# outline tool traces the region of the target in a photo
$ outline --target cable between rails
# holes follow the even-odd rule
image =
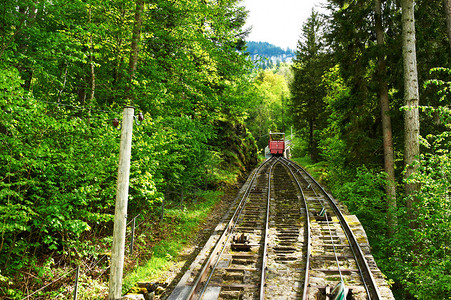
[[[344,279],[341,270],[335,245],[331,229],[331,226],[329,220],[327,216],[327,211],[325,210],[325,206],[315,189],[313,187],[311,183],[309,183],[309,186],[314,193],[317,200],[320,204],[322,208],[324,211],[326,217],[325,218],[329,235],[331,241],[335,259],[336,265],[339,273],[340,279],[340,281],[344,282]],[[299,168],[297,173],[301,171]],[[291,166],[290,162],[289,165]],[[307,213],[308,215],[308,210]]]

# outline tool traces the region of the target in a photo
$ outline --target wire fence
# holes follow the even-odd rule
[[[84,266],[83,268],[79,265],[59,276],[55,280],[28,294],[21,300],[28,300],[33,299],[32,297],[52,286],[65,279],[70,275],[73,276],[72,273],[76,273],[73,280],[73,285],[66,285],[64,289],[61,293],[54,297],[54,299],[58,299],[61,297],[65,297],[62,299],[68,299],[69,292],[73,295],[72,299],[77,300],[78,298],[78,294],[81,274],[90,274],[94,269],[97,266],[105,259],[109,257],[106,253],[98,259],[94,262],[92,266]],[[145,218],[150,216],[144,216],[142,223],[136,224],[136,219],[142,215],[138,214],[125,225],[130,228],[130,229],[126,236],[129,240],[128,251],[129,256],[133,254],[133,250],[135,239],[136,229],[146,223]],[[97,280],[101,277],[110,269],[110,264],[106,268],[101,271],[93,280]],[[147,229],[140,234],[144,233],[148,231]]]

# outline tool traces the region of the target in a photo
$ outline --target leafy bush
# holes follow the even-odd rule
[[[85,253],[84,249],[90,249],[88,241],[82,242],[81,236],[94,228],[93,235],[98,235],[111,224],[114,211],[115,191],[120,133],[111,126],[108,115],[95,110],[81,110],[72,106],[57,106],[39,101],[25,96],[17,70],[10,68],[0,71],[0,114],[2,133],[0,133],[0,173],[4,175],[0,179],[0,229],[1,233],[0,254],[0,264],[5,276],[12,276],[15,271],[27,265],[36,263],[36,253],[43,254],[53,252],[67,258],[66,263],[78,258],[80,254]],[[145,159],[137,153],[132,170],[131,196],[130,205],[140,211],[146,211],[151,203],[159,198],[150,172],[141,172]],[[137,135],[138,145],[142,145],[142,139]]]
[[[426,146],[430,147],[430,152],[420,155],[419,169],[409,181],[418,183],[421,188],[415,196],[414,209],[416,217],[415,227],[405,225],[400,229],[397,243],[393,245],[396,250],[396,256],[390,259],[394,276],[405,285],[410,294],[419,299],[447,299],[451,293],[451,230],[451,200],[450,196],[451,176],[451,160],[450,153],[451,145],[450,141],[451,131],[445,131],[439,135],[426,137]],[[410,220],[406,215],[403,220]],[[449,118],[448,114],[445,119]]]
[[[340,187],[336,189],[335,193],[338,198],[345,203],[351,213],[357,215],[368,235],[372,239],[371,244],[376,251],[380,250],[381,243],[384,239],[387,231],[385,195],[384,188],[386,181],[385,173],[378,173],[363,166],[357,169],[354,181],[349,181],[345,183]]]
[[[110,221],[115,190],[114,183],[118,152],[117,141],[118,136],[110,126],[104,126],[105,119],[95,120],[98,116],[86,115],[82,112],[66,108],[54,107],[24,96],[20,86],[20,82],[17,71],[10,69],[2,74],[10,74],[9,78],[1,78],[3,95],[0,96],[0,113],[4,132],[0,134],[1,160],[0,173],[5,175],[0,180],[0,222],[1,226],[0,264],[5,271],[21,268],[26,261],[22,257],[30,251],[57,251],[61,254],[70,256],[68,241],[75,241],[85,232],[90,230],[93,224],[104,224]]]

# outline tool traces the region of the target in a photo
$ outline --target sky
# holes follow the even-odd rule
[[[249,41],[261,41],[270,43],[282,48],[287,48],[296,49],[297,42],[301,34],[301,29],[303,24],[310,15],[313,7],[317,10],[321,11],[320,6],[325,0],[243,0],[243,4],[249,12],[247,22],[245,28],[252,26],[253,28],[247,39]]]

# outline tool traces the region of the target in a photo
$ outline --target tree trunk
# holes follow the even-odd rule
[[[405,146],[404,161],[406,169],[405,176],[406,180],[417,170],[417,164],[413,164],[419,155],[419,111],[418,107],[419,103],[419,93],[417,67],[416,54],[416,46],[414,8],[414,0],[401,0],[402,14],[402,25],[403,47],[404,83],[404,99],[406,108],[404,113],[405,123]],[[408,213],[411,220],[415,218],[413,205],[415,200],[411,195],[419,189],[418,184],[410,183],[405,183],[405,190],[408,197],[407,204]]]
[[[392,237],[397,226],[396,211],[397,206],[396,199],[396,184],[394,166],[394,153],[392,137],[392,132],[391,119],[389,114],[390,110],[389,104],[388,87],[385,77],[386,77],[386,68],[384,34],[382,20],[382,0],[376,0],[375,4],[376,30],[377,44],[379,48],[378,57],[378,68],[377,72],[378,78],[380,103],[381,109],[382,127],[384,156],[384,169],[388,176],[386,189],[387,203],[388,235]]]
[[[23,15],[20,19],[18,27],[8,42],[8,47],[18,36],[22,36],[22,42],[19,42],[15,51],[16,51],[27,56],[27,52],[29,48],[28,42],[26,42],[29,37],[30,33],[26,31],[25,32],[21,29],[28,28],[33,28],[38,12],[38,8],[39,1],[34,0],[27,3],[23,3],[27,5],[23,6],[16,7],[19,15]],[[27,64],[19,64],[18,69],[24,82],[22,85],[24,89],[28,91],[32,88],[33,76],[33,68]],[[2,37],[2,40],[8,38],[6,37]],[[2,52],[2,56],[4,51],[6,51],[6,47]]]
[[[57,101],[59,104],[61,101],[61,97],[66,85],[67,79],[68,68],[67,65],[66,65],[63,78],[63,83],[61,88],[58,92],[58,96]]]
[[[444,7],[446,18],[447,23],[447,27],[448,41],[450,49],[451,51],[451,0],[443,0]]]
[[[310,156],[313,162],[318,162],[318,145],[316,139],[315,133],[316,125],[316,119],[315,117],[311,117],[309,121],[309,148]]]
[[[182,206],[184,201],[184,187],[182,184],[181,188],[180,201],[180,206]]]
[[[136,0],[136,4],[135,19],[133,31],[132,35],[131,50],[130,58],[129,63],[129,71],[130,81],[132,80],[135,74],[138,59],[140,38],[142,25],[142,17],[144,9],[144,0]]]
[[[92,102],[95,96],[96,79],[95,75],[94,56],[93,36],[93,32],[90,32],[89,42],[90,44],[90,64],[91,78],[90,87],[91,91],[89,100],[89,104],[92,104]],[[93,22],[92,21],[92,8],[90,5],[89,10],[89,23]]]
[[[161,207],[160,220],[163,220],[164,216],[165,208],[166,199],[168,199],[170,190],[169,183],[166,188],[166,190],[163,198],[162,201]]]

